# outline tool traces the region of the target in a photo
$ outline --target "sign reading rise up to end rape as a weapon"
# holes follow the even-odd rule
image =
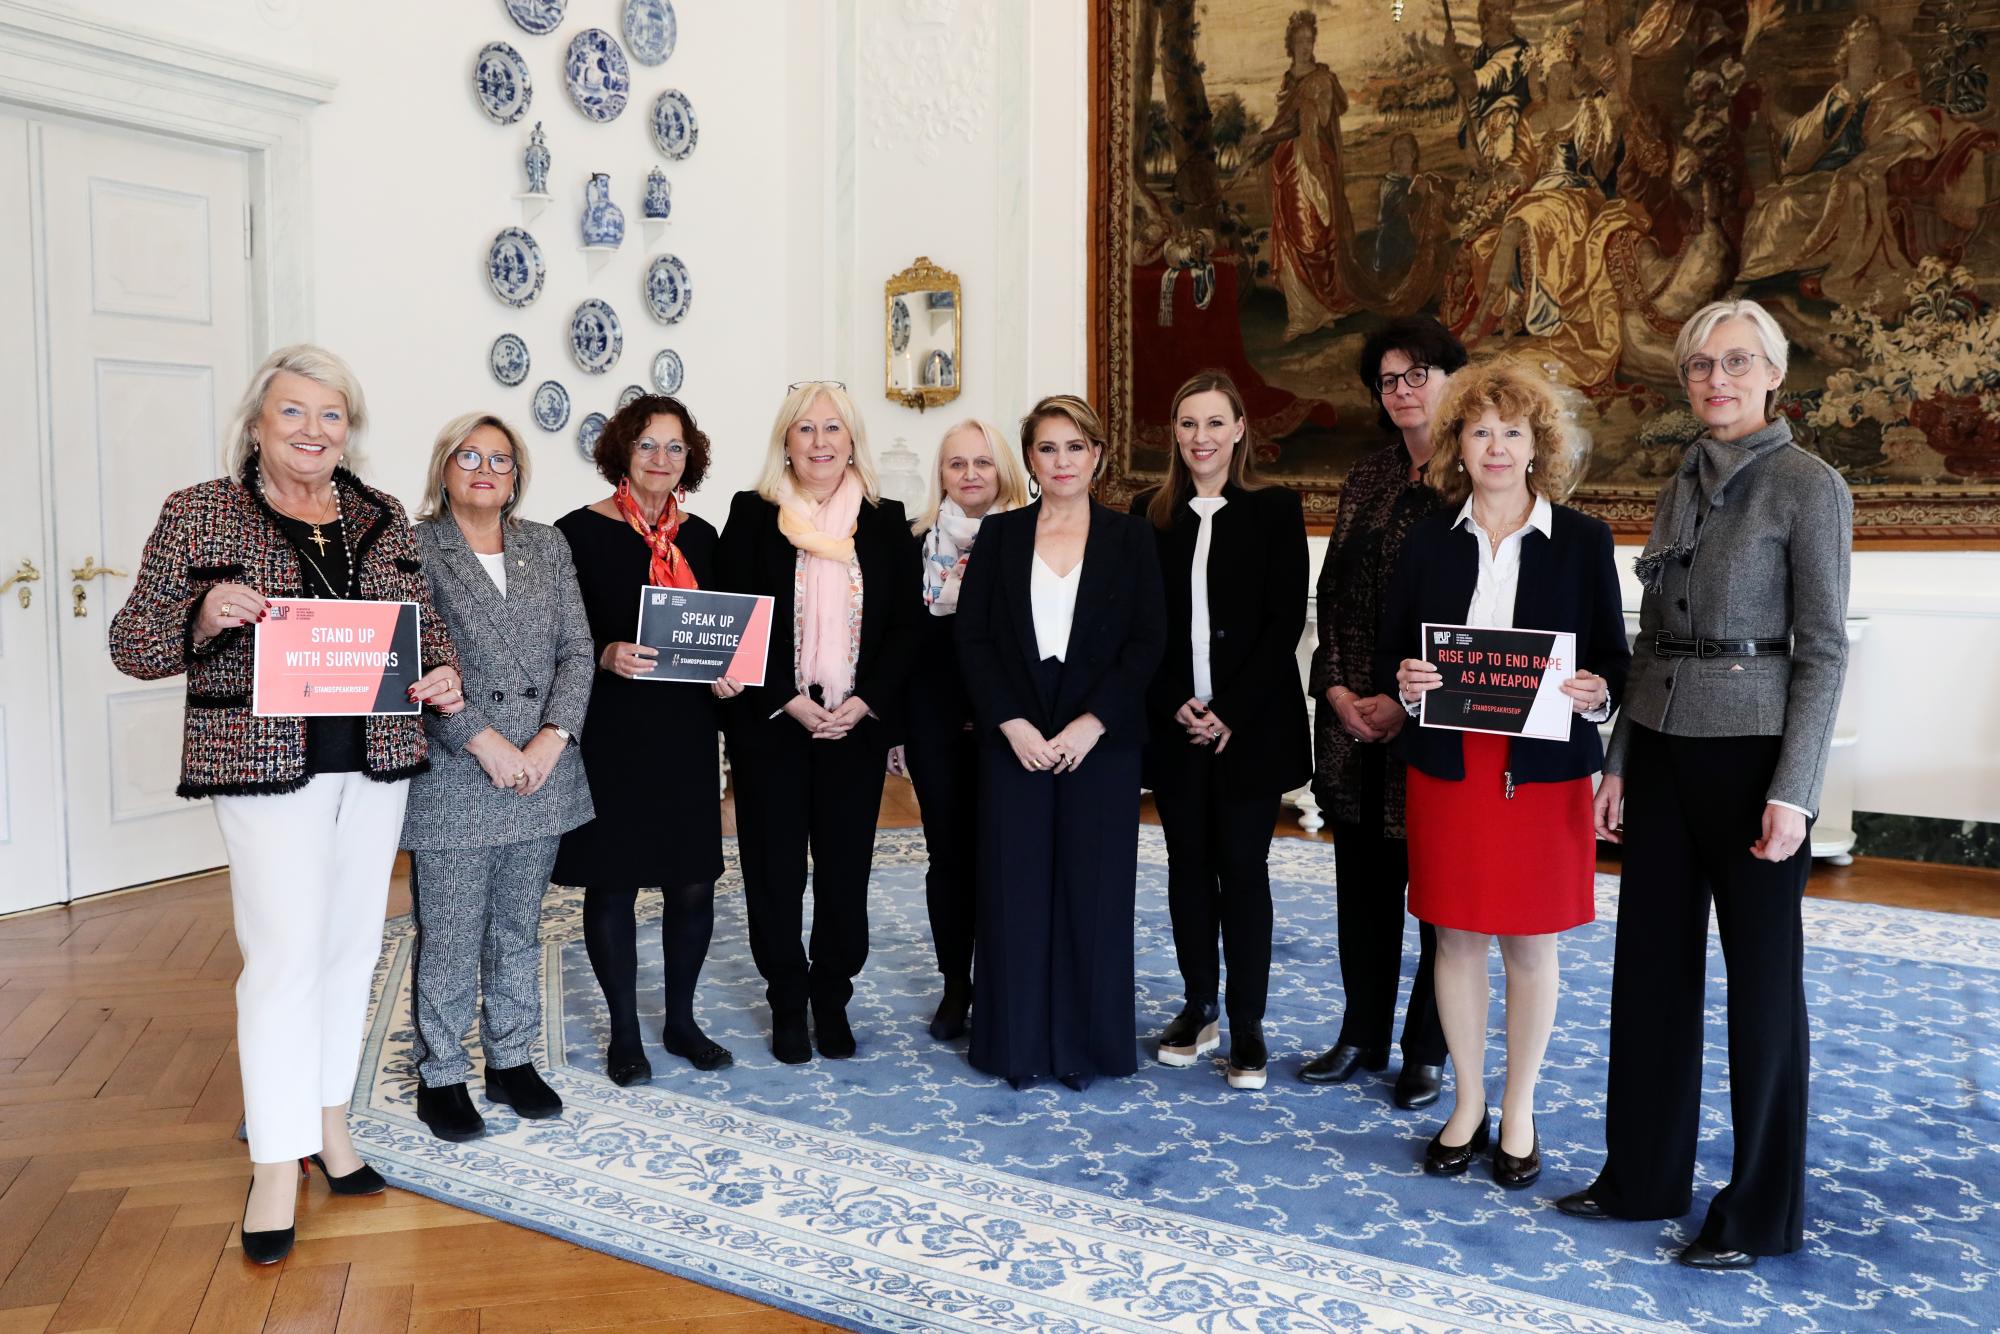
[[[1575,675],[1575,637],[1573,633],[1428,624],[1422,626],[1423,659],[1438,670],[1444,684],[1423,694],[1418,718],[1422,726],[1566,741],[1571,733],[1572,703],[1560,687]]]

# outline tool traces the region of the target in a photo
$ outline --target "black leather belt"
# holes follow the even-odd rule
[[[1717,640],[1675,637],[1656,631],[1654,650],[1657,656],[1710,658],[1732,657],[1787,656],[1791,653],[1791,641],[1786,639]]]

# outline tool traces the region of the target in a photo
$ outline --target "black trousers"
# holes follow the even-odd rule
[[[1335,822],[1334,831],[1338,947],[1346,1005],[1338,1043],[1368,1049],[1386,1049],[1390,1044],[1402,963],[1408,869],[1407,842],[1386,836],[1379,827]],[[1400,1040],[1404,1064],[1443,1065],[1447,1050],[1437,1009],[1434,980],[1436,938],[1433,926],[1420,922],[1420,952]]]
[[[1634,1219],[1677,1217],[1690,1210],[1701,1094],[1707,942],[1711,899],[1725,960],[1733,1158],[1732,1180],[1712,1200],[1699,1240],[1710,1246],[1762,1255],[1788,1253],[1802,1246],[1809,1059],[1801,903],[1810,861],[1809,841],[1783,863],[1762,862],[1751,855],[1782,740],[1776,737],[1684,738],[1635,727],[1626,765],[1623,864],[1613,977],[1605,1168],[1589,1193],[1608,1213]]]
[[[939,973],[948,981],[969,981],[972,969],[976,918],[978,756],[960,685],[956,681],[913,683],[909,691],[905,754],[922,818],[927,851],[926,899]]]
[[[1168,901],[1177,959],[1188,1001],[1206,1002],[1218,999],[1222,961],[1228,969],[1227,1011],[1232,1031],[1257,1025],[1265,1013],[1272,946],[1273,911],[1267,862],[1279,805],[1278,795],[1241,794],[1216,780],[1216,758],[1209,747],[1186,745],[1187,754],[1175,754],[1171,770],[1157,774],[1154,795],[1168,851]]]
[[[816,740],[791,718],[782,716],[767,723],[752,721],[741,725],[750,735],[744,744],[732,733],[729,753],[736,780],[736,810],[750,944],[774,1014],[803,1012],[808,1004],[845,1007],[868,952],[867,893],[887,755],[878,723],[867,719],[838,741]],[[809,953],[801,939],[808,850],[812,857],[814,914]]]

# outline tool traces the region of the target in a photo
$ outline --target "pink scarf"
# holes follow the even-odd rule
[[[798,646],[800,676],[808,683],[822,686],[825,708],[837,708],[851,692],[853,668],[849,630],[850,566],[855,550],[853,537],[864,492],[859,478],[851,469],[828,500],[816,505],[797,487],[788,471],[778,485],[778,522],[782,534],[806,556],[801,640]]]

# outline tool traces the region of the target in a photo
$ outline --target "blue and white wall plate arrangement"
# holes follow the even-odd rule
[[[655,357],[652,364],[651,377],[655,391],[663,395],[673,395],[678,393],[683,383],[684,371],[682,360],[677,352],[670,349],[662,349]]]
[[[621,393],[617,402],[616,410],[621,411],[638,399],[645,396],[647,392],[643,386],[636,384],[627,386]]]
[[[489,352],[489,367],[496,380],[502,385],[512,387],[523,383],[530,369],[531,359],[526,343],[520,336],[510,332],[501,334],[494,342]]]
[[[507,227],[497,234],[490,249],[487,266],[488,279],[493,291],[504,303],[517,308],[528,306],[540,295],[545,279],[545,265],[541,251],[533,236],[521,228]]]
[[[648,308],[655,319],[664,324],[678,323],[688,312],[691,301],[691,284],[687,268],[677,256],[669,254],[656,257],[649,266],[645,277],[644,292]]]
[[[532,409],[535,422],[545,432],[559,431],[568,421],[570,414],[570,398],[566,389],[558,382],[551,380],[540,383],[534,393]]]
[[[494,122],[504,125],[516,122],[528,111],[532,98],[532,85],[526,65],[519,53],[507,43],[495,41],[482,48],[475,61],[474,80],[475,91],[482,110]]]
[[[648,172],[643,199],[643,215],[649,221],[666,221],[671,215],[671,196],[670,185],[664,173],[655,166]]]
[[[560,26],[568,0],[504,0],[507,11],[517,25],[529,34],[546,35]]]
[[[570,340],[572,352],[579,367],[590,374],[602,374],[616,364],[622,352],[622,326],[614,311],[606,302],[597,298],[587,298],[577,306],[570,323]]]
[[[642,65],[653,66],[662,64],[673,55],[677,38],[677,20],[671,0],[625,0],[622,25],[625,38],[633,59]]]
[[[674,160],[685,160],[695,148],[698,138],[698,125],[688,97],[677,89],[669,89],[657,98],[652,109],[651,131],[657,147],[667,157]]]
[[[615,248],[621,244],[625,233],[624,214],[612,200],[608,174],[594,172],[586,186],[586,205],[581,218],[582,241],[586,246]]]
[[[606,123],[616,119],[626,107],[630,86],[629,68],[624,52],[613,35],[601,28],[589,28],[577,34],[569,46],[565,66],[565,80],[570,97],[580,112],[591,121]]]
[[[607,419],[602,413],[592,412],[582,419],[577,430],[577,442],[580,453],[587,460],[593,459],[595,447],[607,425]]]

